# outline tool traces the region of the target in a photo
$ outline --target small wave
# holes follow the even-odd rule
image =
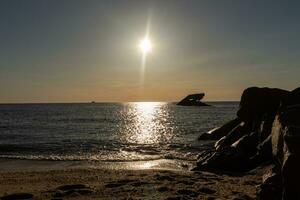
[[[29,160],[33,160],[56,161],[75,161],[110,162],[120,162],[143,161],[147,161],[163,159],[175,160],[190,161],[196,161],[198,153],[170,151],[152,152],[135,151],[127,150],[118,150],[120,151],[99,152],[95,154],[64,155],[58,154],[57,155],[53,154],[51,155],[47,154],[43,155],[43,154],[39,155],[29,154],[4,154],[0,155],[0,159],[10,159]]]
[[[78,157],[74,157],[70,156],[71,157],[65,156],[25,156],[7,155],[0,155],[0,159],[7,159],[26,160],[47,161],[82,161],[101,162],[126,162],[145,161],[152,161],[162,159],[161,157],[153,158],[139,158],[133,159],[127,160],[129,159],[102,159]]]
[[[162,157],[161,155],[157,155],[143,154],[136,152],[127,151],[123,150],[118,150],[120,151],[105,151],[89,154],[91,153],[75,154],[64,154],[66,155],[60,154],[38,154],[40,155],[34,154],[29,154],[7,153],[0,155],[0,158],[7,159],[13,159],[34,160],[42,160],[63,161],[93,161],[110,162],[114,162],[143,161],[161,159]]]

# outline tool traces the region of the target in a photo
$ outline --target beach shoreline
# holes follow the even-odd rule
[[[14,170],[10,171],[0,170],[0,197],[4,197],[8,195],[32,195],[33,199],[225,199],[233,199],[237,197],[243,197],[255,198],[256,192],[256,185],[260,184],[261,180],[262,169],[251,173],[235,175],[230,175],[218,174],[207,172],[195,172],[187,170],[173,170],[151,169],[130,170],[120,169],[101,169],[86,167],[80,168],[53,169],[51,170]]]
[[[102,161],[80,160],[44,160],[24,159],[2,158],[0,160],[0,172],[29,171],[49,171],[54,170],[77,169],[86,169],[119,170],[146,170],[150,169],[155,170],[185,171],[188,171],[192,169],[196,166],[196,161],[189,161],[174,159],[161,159],[151,160],[129,161]]]

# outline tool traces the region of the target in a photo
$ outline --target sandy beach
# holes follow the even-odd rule
[[[84,168],[57,170],[42,170],[36,171],[32,170],[22,171],[16,171],[2,170],[0,173],[0,194],[3,200],[8,199],[69,199],[170,199],[220,199],[218,200],[227,199],[251,199],[255,198],[256,192],[256,187],[261,181],[262,169],[256,170],[246,174],[226,175],[222,175],[206,172],[178,171],[153,169],[143,170],[127,170],[95,169],[86,167]]]

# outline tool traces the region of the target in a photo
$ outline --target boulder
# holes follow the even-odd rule
[[[184,106],[209,106],[209,105],[202,102],[201,101],[205,95],[204,93],[199,93],[197,94],[191,94],[187,96],[178,103],[177,104],[177,105]]]
[[[225,136],[218,141],[217,141],[215,145],[216,149],[220,149],[225,148],[231,145],[242,137],[251,133],[251,128],[250,130],[249,124],[247,124],[243,122],[242,122],[239,124],[234,128]]]
[[[275,176],[279,177],[280,183],[278,183],[278,179],[266,179],[269,180],[267,184],[264,181],[260,188],[259,199],[264,200],[271,199],[269,194],[276,194],[271,198],[274,199],[287,200],[300,199],[300,188],[298,182],[300,178],[300,106],[300,89],[298,88],[294,90],[282,100],[273,124],[272,131],[270,138],[271,144],[271,152],[273,156],[275,166],[274,175]]]
[[[227,147],[217,149],[215,152],[200,156],[197,162],[197,166],[195,170],[216,171],[216,170],[236,172],[243,172],[248,170],[252,168],[252,166],[257,166],[253,159],[251,161],[250,157],[255,155],[256,153],[257,136],[255,132],[251,133],[242,137],[230,146],[225,146]]]
[[[300,104],[300,87],[298,88],[297,88],[290,92],[288,96],[287,95],[285,99],[283,99],[281,107],[282,108],[286,106],[295,105]]]
[[[264,115],[262,114],[268,113],[269,116],[275,115],[278,108],[282,99],[286,98],[289,93],[290,92],[285,90],[274,88],[265,88],[252,87],[245,89],[242,95],[240,103],[240,107],[237,113],[237,116],[242,119],[242,120],[247,122],[251,122],[256,119],[260,119]]]
[[[245,135],[238,140],[230,146],[237,148],[236,149],[243,152],[247,157],[251,157],[255,155],[257,152],[257,141],[258,143],[257,133],[255,132],[250,133],[252,134],[246,135]]]
[[[272,130],[273,122],[275,118],[275,115],[265,114],[262,118],[261,122],[260,120],[260,125],[258,129],[256,130],[258,134],[258,138],[259,142],[262,142],[266,140],[270,135]]]
[[[222,126],[218,128],[215,128],[199,136],[198,140],[218,140],[225,136],[237,126],[241,123],[241,119],[240,121],[239,117],[228,122]]]
[[[197,162],[197,166],[194,170],[209,171],[221,171],[236,172],[240,172],[247,171],[249,168],[248,159],[246,155],[241,151],[240,151],[236,148],[232,147],[228,147],[219,151],[214,152],[211,157],[210,157],[205,160],[202,159]]]
[[[280,175],[277,173],[276,172],[277,170],[273,167],[263,175],[262,182],[262,183],[258,189],[257,198],[259,200],[282,200],[281,196],[282,190],[282,184]]]
[[[290,106],[284,105],[284,110],[281,109],[280,113],[276,117],[273,127],[272,132],[272,152],[274,157],[275,163],[280,170],[278,172],[282,178],[283,200],[300,199],[300,188],[298,183],[300,179],[300,121],[300,104],[298,105],[292,105]]]
[[[269,137],[265,139],[262,143],[258,144],[257,149],[257,153],[256,158],[257,156],[256,160],[257,158],[261,163],[264,162],[268,162],[272,160],[273,159],[272,152],[272,143],[271,138],[272,140],[272,135],[269,135]]]
[[[219,128],[202,135],[198,139],[220,139],[215,145],[215,150],[203,155],[198,159],[196,170],[241,172],[249,170],[267,161],[272,161],[275,166],[273,170],[264,176],[262,185],[258,194],[258,199],[263,200],[275,199],[288,200],[300,199],[300,188],[298,182],[300,179],[300,87],[290,92],[279,89],[251,87],[245,90],[242,95],[239,109],[237,113],[237,119],[231,121]]]

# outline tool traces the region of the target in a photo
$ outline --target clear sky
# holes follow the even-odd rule
[[[278,87],[290,90],[300,86],[300,1],[278,0],[221,0],[184,0],[138,1],[64,0],[1,0],[0,5],[0,102],[66,102],[111,101],[117,102],[130,101],[176,101],[190,93],[206,92],[206,100],[238,100],[244,88],[255,85],[259,86]],[[141,53],[137,47],[139,41],[144,35],[149,24],[149,37],[153,44],[153,49],[147,56],[146,66],[142,73]]]

